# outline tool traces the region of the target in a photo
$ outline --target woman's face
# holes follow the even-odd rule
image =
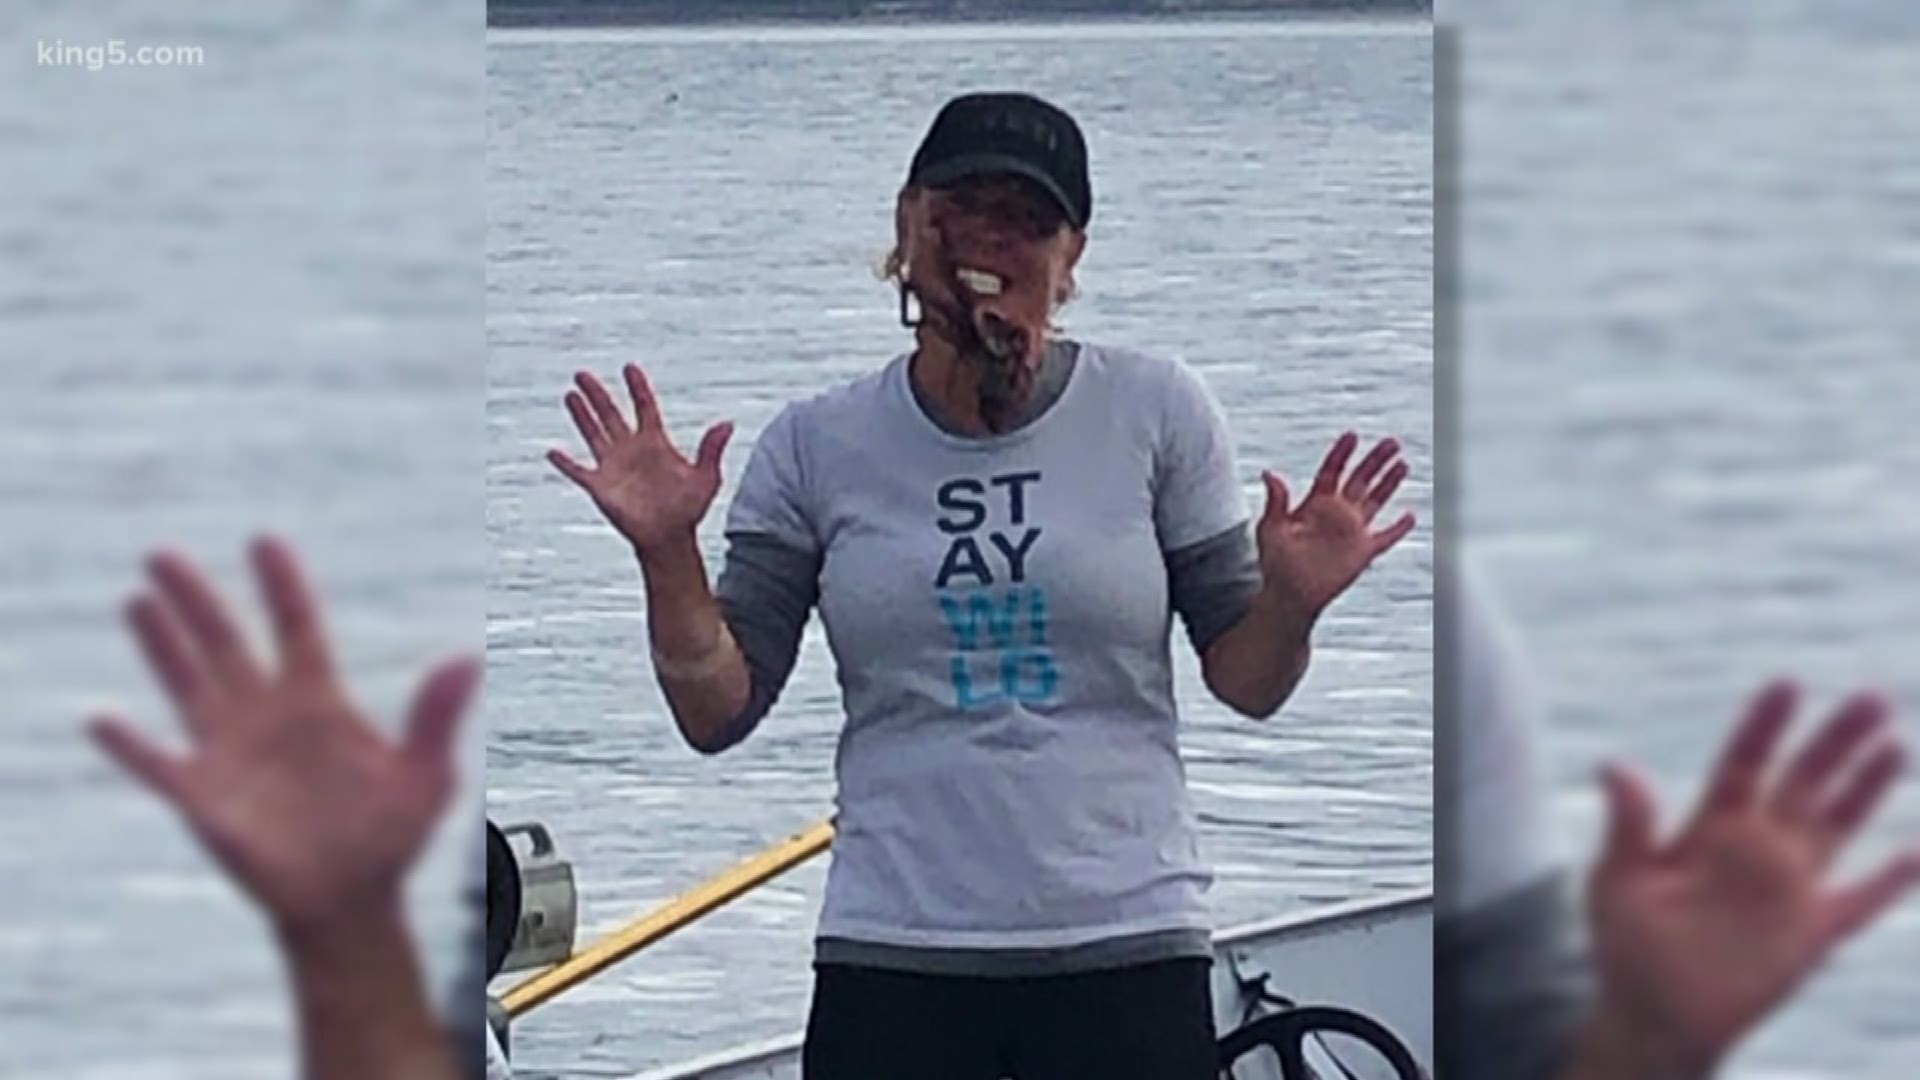
[[[1056,204],[1030,183],[1012,178],[985,178],[942,189],[910,189],[901,196],[901,249],[906,272],[934,327],[964,352],[982,346],[1025,369],[1036,365],[1043,354],[1050,317],[1071,290],[1072,273],[1084,248],[1085,234],[1070,227]],[[943,318],[965,317],[972,325],[973,335],[942,326]]]

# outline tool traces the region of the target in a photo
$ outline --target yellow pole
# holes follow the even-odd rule
[[[502,1001],[510,1017],[516,1018],[571,988],[825,850],[833,839],[833,823],[828,819],[780,843],[674,899],[563,962],[518,984]]]

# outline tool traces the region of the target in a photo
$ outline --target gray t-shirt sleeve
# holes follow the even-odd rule
[[[1437,1075],[1485,1080],[1550,1080],[1561,1073],[1593,998],[1593,978],[1578,905],[1564,875],[1555,873],[1477,909],[1442,916],[1436,923],[1436,1021],[1441,1030],[1452,1033],[1444,1042]]]
[[[1169,364],[1162,394],[1153,474],[1155,526],[1168,573],[1171,608],[1181,617],[1194,648],[1201,653],[1242,618],[1259,584],[1259,571],[1246,500],[1239,483],[1231,435],[1222,409],[1199,373],[1184,363]]]
[[[493,1076],[491,1062],[482,1054],[491,1035],[485,1020],[486,980],[486,906],[487,894],[484,832],[474,846],[480,853],[469,872],[465,895],[468,911],[468,927],[465,940],[464,961],[457,969],[448,1004],[447,1032],[462,1055],[463,1075],[468,1077]]]
[[[1223,634],[1239,622],[1251,605],[1261,583],[1256,542],[1251,524],[1242,523],[1212,537],[1165,554],[1172,610],[1181,618],[1195,652],[1202,654]]]
[[[757,440],[727,517],[727,550],[715,590],[725,620],[745,658],[752,676],[749,701],[712,750],[724,749],[744,739],[772,709],[791,674],[807,622],[818,599],[822,549],[810,510],[804,456],[794,411],[790,406],[775,417]]]
[[[743,654],[752,677],[748,704],[729,726],[721,746],[730,746],[745,738],[774,707],[795,665],[804,630],[818,597],[821,555],[791,546],[767,533],[737,532],[728,535],[729,546],[716,590],[725,620]]]
[[[1537,740],[1541,714],[1521,675],[1521,662],[1485,584],[1469,564],[1461,568],[1456,601],[1442,606],[1439,628],[1451,649],[1452,686],[1439,700],[1436,722],[1453,758],[1453,782],[1442,790],[1439,911],[1436,925],[1437,1019],[1457,1036],[1448,1040],[1440,1075],[1490,1080],[1536,1080],[1556,1075],[1593,1000],[1593,977],[1582,912],[1555,850]]]
[[[1174,552],[1217,536],[1248,520],[1247,502],[1239,481],[1232,439],[1223,410],[1197,371],[1182,363],[1169,364],[1162,394],[1153,473],[1154,521],[1162,552]]]
[[[1449,884],[1440,899],[1442,908],[1472,909],[1540,879],[1560,864],[1540,740],[1544,712],[1526,671],[1525,660],[1488,585],[1471,562],[1459,563],[1455,602],[1439,605],[1436,637],[1451,654],[1447,659],[1450,684],[1437,702],[1436,722],[1450,746],[1456,782],[1442,792],[1446,800],[1437,852],[1440,876]]]
[[[790,405],[777,414],[765,427],[755,443],[727,516],[725,531],[730,536],[742,533],[764,534],[792,549],[817,553],[822,547],[814,518],[804,442],[796,408]]]

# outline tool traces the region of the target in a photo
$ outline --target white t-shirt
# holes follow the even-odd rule
[[[1219,535],[1249,518],[1222,412],[1195,372],[1175,361],[1086,344],[1059,399],[1033,422],[1003,435],[966,439],[941,429],[913,396],[907,358],[784,410],[758,439],[730,512],[729,531],[760,533],[821,558],[819,606],[836,663],[847,718],[836,759],[840,811],[819,934],[875,945],[945,949],[1055,949],[1149,933],[1210,928],[1205,867],[1178,747],[1171,663],[1171,607],[1165,554]]]
[[[1443,733],[1457,748],[1451,806],[1441,808],[1452,833],[1441,852],[1453,865],[1442,867],[1441,907],[1454,912],[1476,910],[1554,872],[1558,862],[1538,746],[1540,716],[1535,695],[1524,677],[1484,580],[1466,563],[1454,603],[1441,605],[1440,630],[1454,649],[1457,677],[1452,711],[1440,720],[1451,726]]]
[[[1468,567],[1463,570],[1454,602],[1441,604],[1441,640],[1457,678],[1452,692],[1441,699],[1443,735],[1455,749],[1453,777],[1442,810],[1441,881],[1435,946],[1444,1024],[1470,1034],[1445,1044],[1440,1073],[1482,1080],[1530,1080],[1559,1074],[1593,999],[1593,971],[1576,897],[1558,857],[1538,750],[1541,715],[1484,582]]]

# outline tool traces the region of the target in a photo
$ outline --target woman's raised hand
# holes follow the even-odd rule
[[[579,372],[565,403],[594,460],[593,467],[584,466],[556,448],[547,458],[562,473],[587,492],[595,504],[642,557],[678,541],[690,539],[716,497],[721,483],[720,459],[734,428],[731,422],[716,423],[705,432],[691,461],[672,444],[647,379],[637,364],[627,364],[622,372],[634,406],[634,421],[630,425],[611,394],[591,372]]]
[[[1271,470],[1263,474],[1268,493],[1267,505],[1256,530],[1265,597],[1311,623],[1335,599],[1346,591],[1373,561],[1404,539],[1416,524],[1412,512],[1404,513],[1384,529],[1374,530],[1375,520],[1410,472],[1397,440],[1385,439],[1376,444],[1349,476],[1345,470],[1360,441],[1356,433],[1346,432],[1333,444],[1305,498],[1294,506],[1285,482]]]

